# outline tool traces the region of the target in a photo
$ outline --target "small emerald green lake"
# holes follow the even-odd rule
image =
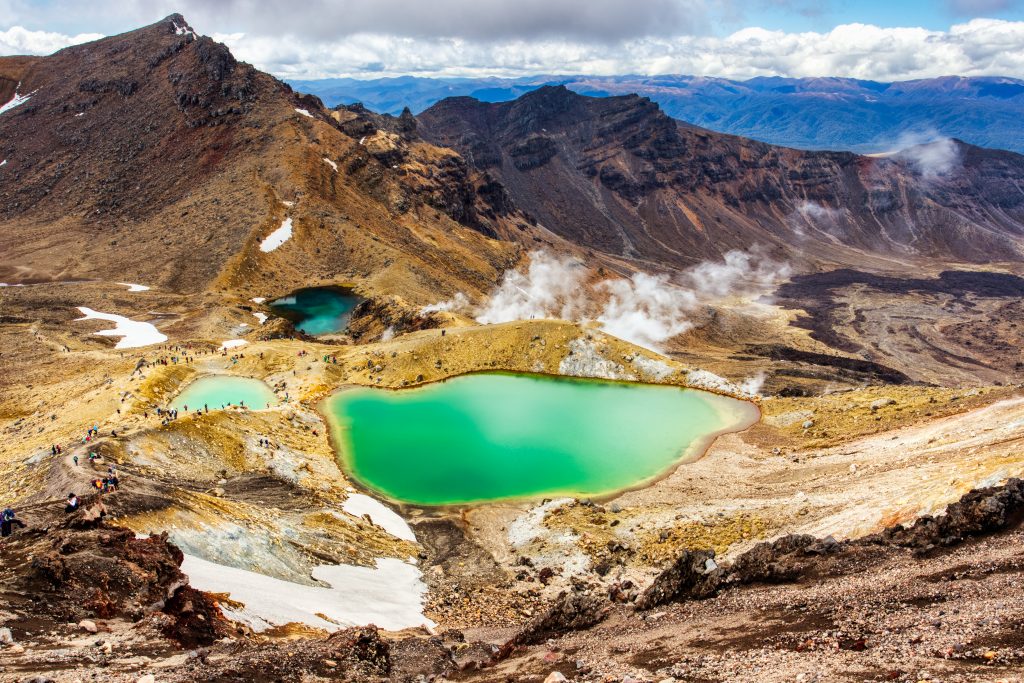
[[[318,287],[300,290],[270,302],[269,307],[278,315],[292,321],[297,329],[307,334],[314,336],[342,332],[347,328],[353,309],[363,300],[349,289],[342,287]]]
[[[279,404],[279,399],[267,384],[260,380],[252,378],[227,375],[210,375],[202,377],[188,384],[182,392],[172,400],[169,407],[185,412],[207,408],[211,410],[217,410],[232,406],[243,406],[256,410],[263,409]]]
[[[697,390],[665,386],[509,374],[488,373],[468,375],[414,389],[394,390],[359,388],[340,391],[324,400],[323,407],[343,467],[361,484],[390,499],[412,504],[434,506],[535,498],[558,495],[601,496],[652,482],[686,459],[698,456],[718,434],[745,429],[757,421],[760,412],[752,403]]]

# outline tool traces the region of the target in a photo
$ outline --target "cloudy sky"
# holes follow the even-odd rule
[[[1002,75],[1024,78],[1024,0],[304,0],[105,0],[0,0],[0,54],[46,54],[67,45],[132,29],[176,12],[182,13],[196,31],[227,43],[238,57],[285,79],[349,76],[364,78],[409,74],[424,76],[515,76],[541,74],[689,74],[743,78],[762,75],[803,76],[842,76],[881,80],[896,80],[948,75]]]

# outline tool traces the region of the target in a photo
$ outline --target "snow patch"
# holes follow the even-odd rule
[[[285,219],[280,227],[269,234],[260,244],[260,250],[265,253],[272,252],[286,242],[292,235],[292,220],[290,217]]]
[[[338,171],[338,167],[337,163],[327,157],[324,157],[323,160],[326,164],[330,165],[335,172],[337,172]]]
[[[21,96],[18,92],[18,88],[20,88],[20,81],[17,88],[16,86],[15,92],[11,100],[0,106],[0,115],[22,104],[30,99],[38,90]]]
[[[180,27],[176,22],[172,22],[174,29],[175,34],[181,36],[189,36],[193,39],[197,39],[196,35],[192,28],[186,24]]]
[[[1,161],[0,162],[0,167],[1,167],[7,164],[7,160],[5,159]]]
[[[415,535],[405,520],[392,510],[373,498],[363,494],[353,493],[342,503],[342,508],[346,513],[359,517],[367,514],[374,524],[381,527],[391,535],[401,539],[416,542]]]
[[[240,347],[246,345],[248,342],[242,339],[234,339],[230,340],[223,341],[220,347],[223,350],[228,350],[234,348]]]
[[[270,577],[254,572],[213,563],[186,553],[182,567],[192,586],[200,590],[218,593],[228,593],[232,600],[245,604],[243,610],[231,610],[231,617],[249,624],[256,631],[295,622],[333,632],[342,628],[374,624],[381,628],[392,631],[434,624],[423,615],[423,599],[427,589],[419,569],[400,560],[391,558],[377,559],[375,568],[344,565],[325,565],[314,568],[312,576],[328,586],[308,586]]]
[[[315,118],[308,110],[301,108],[295,108],[295,111],[301,115],[311,118]]]
[[[94,333],[103,336],[111,336],[122,337],[114,347],[119,349],[140,347],[167,341],[168,337],[160,332],[153,324],[139,321],[135,321],[120,315],[101,313],[87,307],[78,307],[79,311],[85,315],[77,321],[94,319],[103,320],[115,323],[115,328]]]
[[[253,312],[253,314],[257,319],[261,325],[267,321],[268,317],[265,313],[259,312]]]
[[[116,283],[128,287],[128,292],[136,292],[149,291],[150,287],[148,286],[137,284],[125,282]]]
[[[258,304],[262,304],[263,303],[267,300],[266,297],[255,297],[251,299],[249,299],[253,302]]]

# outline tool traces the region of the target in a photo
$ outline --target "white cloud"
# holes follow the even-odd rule
[[[610,41],[649,35],[678,35],[707,29],[712,17],[723,14],[712,0],[588,0],[585,4],[575,0],[432,0],[426,3],[407,0],[307,0],[299,6],[274,0],[108,0],[101,3],[83,3],[79,0],[0,0],[0,15],[5,23],[48,27],[89,25],[113,32],[154,22],[172,13],[181,12],[191,24],[201,30],[241,31],[253,35],[275,36],[285,34],[299,36],[306,41],[329,41],[365,32],[420,38],[449,37],[473,40],[535,39],[542,36],[572,37],[585,40]]]
[[[101,38],[103,34],[85,33],[72,36],[46,31],[31,31],[19,26],[15,26],[5,30],[0,30],[0,55],[47,55],[68,46],[82,43]]]
[[[361,32],[338,40],[308,41],[289,36],[263,36],[235,33],[214,36],[229,45],[238,57],[285,78],[313,78],[335,76],[372,77],[405,74],[428,76],[520,76],[540,73],[602,75],[627,74],[686,74],[740,78],[774,75],[793,77],[836,76],[888,81],[935,77],[945,75],[998,75],[1024,77],[1024,23],[992,19],[975,19],[940,32],[921,28],[885,28],[862,24],[840,25],[828,32],[789,33],[748,27],[725,37],[689,36],[647,36],[614,43],[552,39],[477,41],[460,38],[420,38]]]
[[[96,7],[67,0],[53,0],[42,5],[21,0],[0,0],[0,27],[15,25],[0,32],[0,54],[41,54],[98,36],[94,34],[68,35],[82,25],[113,33],[158,20],[180,10],[194,27],[229,45],[238,57],[283,78],[372,77],[408,74],[424,76],[478,76],[660,74],[687,74],[736,78],[772,75],[795,77],[836,76],[883,80],[902,80],[949,75],[999,75],[1024,77],[1024,22],[977,17],[943,31],[912,27],[888,28],[859,23],[840,25],[827,32],[786,32],[750,27],[719,37],[708,31],[755,0],[712,3],[707,0],[592,0],[584,5],[575,0],[440,0],[416,3],[405,0],[311,0],[300,9],[270,0],[119,0]],[[1018,3],[1008,0],[947,0],[958,13],[1006,10]],[[778,11],[806,13],[805,3],[771,0],[784,6]],[[23,29],[64,28],[66,33]]]

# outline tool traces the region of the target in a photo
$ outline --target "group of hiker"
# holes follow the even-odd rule
[[[176,365],[179,361],[185,364],[190,364],[194,362],[194,358],[190,356],[179,357],[177,356],[171,356],[167,357],[160,357],[152,363],[165,366],[175,364]]]
[[[114,467],[109,467],[107,477],[93,479],[91,485],[97,492],[106,493],[118,490],[119,486],[119,478]]]
[[[89,487],[97,494],[108,493],[119,490],[120,482],[117,466],[112,464],[108,466],[106,476],[91,478]],[[11,536],[15,528],[24,528],[28,525],[18,517],[14,509],[8,505],[0,514],[0,536],[5,537]],[[64,507],[64,513],[69,514],[77,511],[81,505],[81,499],[73,492],[67,495]],[[88,442],[98,437],[99,433],[98,425],[94,425],[87,430],[82,443]],[[101,460],[100,456],[94,451],[88,451],[88,462],[94,470]],[[51,456],[63,455],[64,448],[61,444],[53,443],[50,448]],[[72,454],[72,460],[75,466],[79,466],[79,454]]]
[[[164,418],[164,422],[172,420],[176,420],[178,416],[178,410],[174,408],[163,409],[157,406],[156,411],[157,416]],[[187,406],[185,409],[187,410]]]
[[[141,373],[142,368],[156,366],[165,366],[181,364],[193,364],[197,355],[211,355],[218,352],[211,349],[206,349],[187,345],[168,345],[157,347],[157,351],[162,351],[166,354],[159,356],[152,361],[140,358],[132,374]]]

